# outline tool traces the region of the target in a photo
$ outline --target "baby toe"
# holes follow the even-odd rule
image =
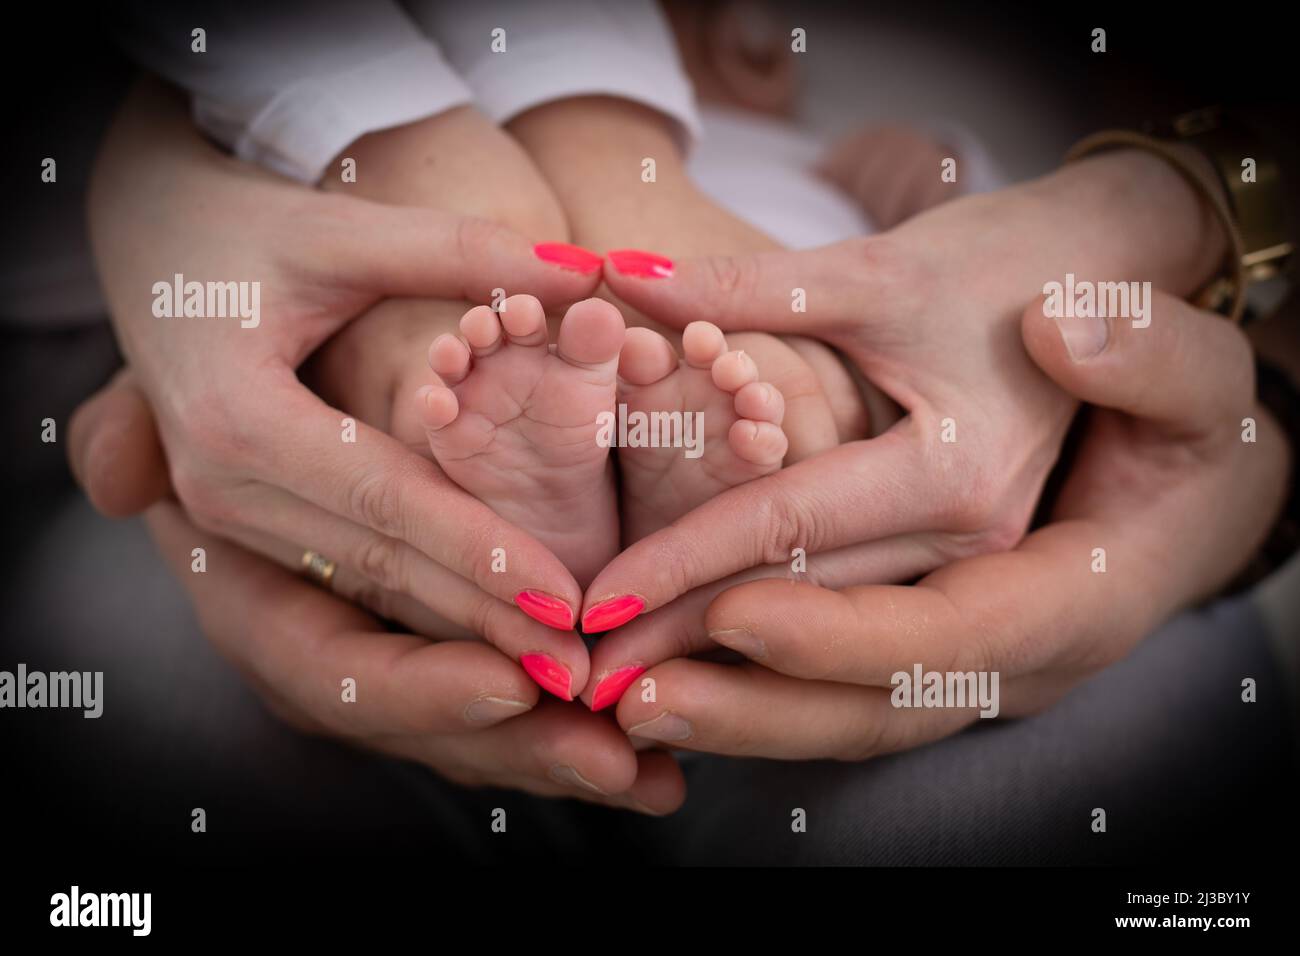
[[[420,407],[421,421],[427,429],[434,431],[440,430],[455,420],[459,412],[459,404],[454,392],[443,386],[424,386],[417,393],[417,400]]]
[[[431,343],[428,354],[428,363],[433,372],[446,384],[456,384],[465,378],[471,368],[471,354],[465,343],[455,336],[448,334],[442,334]]]
[[[712,323],[703,321],[696,321],[687,325],[682,336],[683,351],[686,362],[693,367],[704,369],[710,368],[713,364],[726,350],[726,339],[720,328]]]
[[[601,365],[617,358],[624,342],[626,329],[622,315],[612,304],[599,299],[592,298],[577,303],[568,310],[561,324],[557,345],[557,354],[568,363],[583,366]]]
[[[753,360],[743,351],[730,351],[721,355],[712,365],[712,378],[715,385],[727,393],[735,392],[743,386],[757,380],[757,368]]]
[[[735,393],[734,408],[739,418],[780,425],[783,419],[785,406],[783,396],[779,389],[769,383],[763,382],[753,382],[743,386]]]
[[[768,422],[759,422],[741,419],[733,423],[728,434],[729,445],[734,453],[743,460],[753,465],[774,469],[779,467],[788,447],[788,441],[784,433],[778,425]]]
[[[498,317],[510,344],[529,346],[545,345],[548,341],[546,316],[541,304],[534,296],[521,294],[507,298],[503,303]]]
[[[670,343],[661,335],[647,328],[636,327],[627,329],[623,345],[619,355],[618,375],[623,381],[634,386],[646,386],[662,380],[679,368],[678,359]]]
[[[487,306],[477,306],[465,313],[460,322],[460,329],[475,357],[483,357],[496,351],[503,342],[501,325],[497,313]]]

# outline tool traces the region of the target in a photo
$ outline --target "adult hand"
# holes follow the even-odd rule
[[[1244,335],[1233,324],[1167,296],[1156,295],[1150,328],[1135,329],[1125,320],[1094,326],[1090,338],[1100,351],[1086,357],[1036,302],[1023,316],[1024,344],[1040,368],[1070,395],[1093,404],[1079,451],[1047,524],[1009,553],[966,558],[932,573],[913,586],[862,586],[837,592],[795,582],[759,581],[730,589],[710,604],[705,617],[710,638],[751,658],[739,668],[675,659],[650,670],[658,701],[649,705],[630,693],[619,704],[618,718],[629,733],[692,749],[780,758],[860,758],[914,746],[947,734],[976,719],[976,710],[893,708],[890,676],[920,663],[923,671],[999,673],[1001,714],[1013,716],[1039,711],[1087,676],[1125,655],[1175,609],[1214,592],[1234,575],[1263,540],[1285,494],[1289,454],[1284,436],[1255,399],[1252,355]],[[1255,442],[1243,441],[1246,418],[1256,422]]]
[[[135,92],[109,134],[96,166],[90,201],[92,240],[117,331],[137,380],[155,410],[176,493],[197,524],[291,563],[307,548],[317,550],[388,591],[405,594],[464,623],[490,639],[503,640],[528,622],[510,605],[523,590],[536,591],[575,608],[580,593],[571,575],[549,551],[445,479],[432,463],[364,424],[356,425],[355,441],[345,441],[345,415],[325,405],[296,380],[295,369],[313,348],[385,295],[425,295],[486,301],[494,288],[525,289],[554,304],[588,296],[599,278],[545,263],[522,236],[485,221],[322,194],[283,182],[223,157],[192,131],[182,106],[169,94],[147,86]],[[170,284],[177,273],[188,281],[261,283],[260,322],[245,328],[239,318],[156,318],[154,282]],[[455,582],[470,583],[495,598],[488,606],[466,601]],[[493,571],[493,552],[500,547],[507,557],[505,571]]]
[[[615,725],[583,709],[540,698],[538,687],[514,662],[487,644],[464,641],[430,642],[411,635],[390,633],[362,610],[229,543],[200,533],[173,503],[161,503],[146,516],[160,549],[193,599],[205,635],[241,671],[275,714],[304,732],[321,734],[425,765],[459,785],[514,788],[542,796],[565,796],[656,815],[673,811],[684,801],[684,780],[673,756],[652,750],[638,754]],[[197,545],[208,549],[207,574],[190,574],[188,549]],[[355,681],[355,700],[345,702],[342,691],[347,677]]]
[[[148,403],[125,372],[80,407],[70,425],[70,462],[91,501],[103,512],[120,517],[150,508],[146,519],[163,555],[190,593],[206,636],[247,678],[273,712],[300,730],[327,735],[425,764],[459,784],[504,786],[544,795],[570,796],[653,814],[671,813],[684,800],[684,782],[675,761],[665,753],[634,753],[625,735],[605,719],[540,698],[537,686],[512,660],[486,644],[464,641],[430,643],[416,636],[386,632],[375,619],[343,599],[356,597],[357,578],[336,577],[338,596],[327,594],[254,555],[196,529],[173,502],[160,502],[167,492],[166,471]],[[191,574],[190,550],[197,546],[207,549],[207,573]],[[357,681],[356,702],[343,703],[341,681],[348,676]]]
[[[1025,356],[1015,320],[1048,280],[1144,280],[1182,295],[1195,287],[1220,261],[1225,242],[1210,212],[1177,173],[1156,157],[1126,152],[1075,163],[1040,182],[943,204],[887,234],[803,252],[703,259],[624,276],[607,263],[605,279],[617,295],[659,321],[675,325],[706,318],[726,328],[801,333],[828,341],[909,413],[881,437],[847,444],[725,493],[621,553],[587,588],[584,613],[609,600],[653,610],[697,587],[757,565],[788,563],[796,547],[811,555],[838,549],[859,582],[906,579],[967,555],[1007,549],[1021,539],[1074,406]]]

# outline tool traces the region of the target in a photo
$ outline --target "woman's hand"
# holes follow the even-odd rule
[[[459,785],[507,787],[545,796],[566,796],[652,814],[670,813],[684,801],[684,778],[671,755],[653,751],[638,754],[615,725],[584,710],[549,700],[539,701],[539,688],[513,661],[486,644],[463,641],[432,643],[410,635],[389,633],[363,611],[228,543],[201,534],[173,503],[155,505],[147,517],[153,535],[195,604],[204,634],[243,673],[274,713],[301,731],[337,738],[393,756],[422,763]],[[208,573],[190,574],[188,550],[197,545],[208,549]]]
[[[147,520],[161,551],[193,599],[205,635],[247,678],[273,712],[300,730],[326,735],[427,765],[457,783],[507,787],[544,795],[569,796],[655,814],[672,812],[684,800],[684,782],[674,760],[664,753],[636,753],[615,725],[584,710],[541,698],[537,685],[508,657],[481,642],[462,641],[431,643],[415,636],[386,632],[375,619],[351,604],[359,578],[336,576],[337,596],[328,594],[258,557],[195,528],[173,502],[159,502],[167,490],[166,471],[149,406],[126,372],[80,407],[69,426],[71,467],[92,501],[103,512],[122,517],[149,508]],[[189,556],[194,546],[207,549],[207,572],[193,575]],[[343,679],[356,680],[355,702],[343,701]],[[400,602],[401,595],[388,595],[383,601]]]
[[[764,581],[733,587],[711,603],[705,616],[709,638],[752,659],[740,668],[676,659],[646,672],[656,685],[655,704],[628,693],[619,704],[618,721],[629,733],[692,749],[780,758],[860,758],[911,747],[945,735],[977,719],[973,709],[897,709],[891,705],[891,676],[899,671],[994,672],[999,675],[1000,713],[1013,717],[1043,709],[1084,678],[1123,657],[1173,611],[1220,588],[1239,570],[1262,541],[1284,498],[1289,457],[1284,435],[1255,400],[1252,353],[1239,328],[1163,294],[1156,296],[1151,327],[1136,330],[1126,321],[1111,322],[1101,352],[1089,358],[1073,358],[1057,325],[1036,302],[1023,316],[1024,343],[1043,372],[1076,399],[1094,403],[1081,446],[1048,524],[1008,553],[960,559],[910,586],[864,586],[836,592],[806,584]],[[1255,442],[1242,440],[1247,417],[1256,423]]]
[[[572,576],[550,552],[448,481],[428,462],[377,430],[358,423],[353,438],[343,413],[324,404],[299,383],[294,370],[320,343],[385,295],[425,295],[487,302],[496,287],[529,291],[555,304],[588,296],[599,277],[562,269],[539,260],[528,242],[507,228],[483,220],[321,194],[258,173],[220,155],[192,131],[182,105],[167,92],[147,87],[137,90],[110,132],[95,169],[90,211],[93,244],[115,324],[134,374],[155,410],[176,493],[195,523],[289,563],[311,547],[388,591],[403,594],[435,609],[473,616],[473,629],[491,638],[529,623],[510,603],[524,589],[538,590],[575,606],[580,594]],[[171,284],[177,273],[187,281],[261,283],[260,317],[255,326],[235,318],[155,318],[153,283]],[[455,584],[470,582],[492,598],[489,607],[464,600]],[[505,571],[493,571],[495,549],[507,555]]]
[[[755,566],[788,563],[801,548],[811,569],[831,551],[842,584],[905,579],[967,555],[1008,549],[1021,539],[1075,404],[1028,361],[1019,338],[1017,317],[1048,280],[1143,280],[1181,294],[1193,290],[1219,263],[1225,245],[1212,216],[1178,174],[1154,156],[1124,152],[1077,163],[1044,180],[994,194],[952,201],[909,221],[891,233],[809,251],[685,261],[664,277],[623,276],[607,264],[606,280],[615,293],[658,321],[678,325],[709,318],[725,328],[803,333],[833,343],[869,380],[903,406],[908,416],[879,438],[849,443],[773,475],[732,489],[620,554],[587,588],[586,607],[631,594],[652,611],[693,589]]]

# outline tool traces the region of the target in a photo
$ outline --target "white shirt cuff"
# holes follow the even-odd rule
[[[401,47],[388,54],[338,72],[311,75],[293,83],[249,117],[246,106],[196,94],[193,109],[196,123],[241,159],[258,164],[301,182],[315,185],[333,159],[345,146],[366,133],[414,122],[472,101],[471,91],[449,67],[434,44],[419,42]]]

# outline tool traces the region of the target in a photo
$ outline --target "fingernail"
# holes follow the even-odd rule
[[[535,245],[533,249],[535,255],[541,260],[584,274],[591,274],[601,269],[603,261],[601,256],[580,246],[565,243],[549,242]]]
[[[610,251],[606,254],[613,268],[622,275],[641,278],[664,278],[673,276],[673,260],[653,253],[638,250],[626,249]]]
[[[1099,354],[1107,345],[1109,334],[1109,327],[1107,319],[1100,317],[1075,317],[1056,318],[1063,341],[1072,360],[1077,363],[1085,361]]]
[[[717,643],[736,651],[751,659],[761,659],[766,656],[766,648],[764,642],[747,629],[737,628],[709,632],[709,638]]]
[[[476,724],[491,723],[498,723],[531,709],[530,705],[520,701],[487,696],[474,700],[464,709],[464,716],[467,722]]]
[[[645,608],[645,600],[634,595],[624,595],[601,602],[589,609],[583,617],[581,626],[584,634],[592,634],[610,630],[627,622],[639,614]]]
[[[574,786],[605,795],[605,792],[583,777],[573,767],[566,765],[555,765],[547,772],[551,779],[559,783],[569,786]]]
[[[633,665],[615,671],[601,680],[593,693],[591,708],[593,712],[601,710],[617,702],[633,681],[647,669],[643,666]]]
[[[515,603],[528,616],[550,627],[561,630],[572,630],[574,622],[574,615],[571,607],[565,602],[542,592],[531,590],[523,590],[515,596]]]
[[[638,736],[664,742],[675,742],[687,740],[693,735],[692,727],[686,720],[674,714],[666,712],[653,719],[628,729],[627,734]]]
[[[536,652],[522,655],[520,659],[521,665],[532,679],[545,690],[566,701],[572,701],[571,678],[569,670],[547,654]]]

